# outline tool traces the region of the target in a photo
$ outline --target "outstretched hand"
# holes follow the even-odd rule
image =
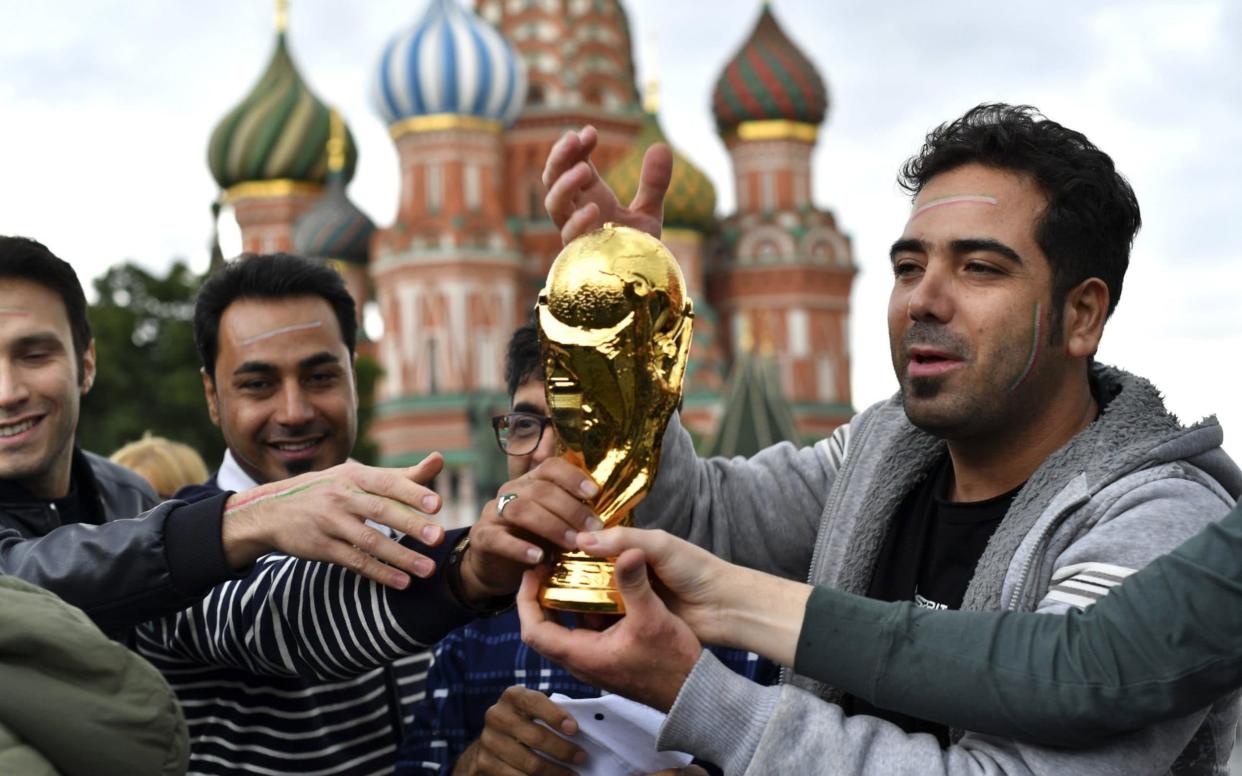
[[[658,592],[668,609],[688,625],[702,643],[738,648],[754,652],[783,665],[793,665],[808,599],[813,589],[809,585],[729,563],[696,546],[663,531],[620,527],[578,534],[578,548],[596,557],[613,557],[641,550],[658,580]]]
[[[559,624],[541,608],[538,598],[538,586],[550,571],[545,567],[525,572],[517,597],[517,604],[523,641],[538,652],[562,665],[580,680],[667,712],[702,652],[702,646],[688,625],[669,610],[652,589],[647,577],[645,556],[640,549],[624,551],[616,561],[616,581],[625,605],[626,615],[604,630],[569,629]]]
[[[440,510],[440,498],[425,486],[442,470],[443,458],[436,452],[408,469],[385,469],[349,462],[327,469],[268,484],[228,497],[221,526],[225,558],[237,571],[245,568],[266,553],[277,551],[308,560],[333,562],[381,584],[402,590],[410,584],[409,574],[428,578],[435,570],[434,561],[406,547],[365,522],[369,520],[413,537],[425,545],[434,546],[443,541],[444,529],[426,516]]]
[[[671,179],[673,163],[672,151],[663,143],[652,145],[645,154],[637,193],[628,207],[622,205],[591,162],[590,157],[598,142],[598,131],[589,125],[580,130],[568,132],[554,145],[545,164],[542,179],[547,191],[545,206],[554,223],[560,228],[563,244],[567,244],[578,236],[609,222],[630,226],[659,238],[662,230],[664,198]]]

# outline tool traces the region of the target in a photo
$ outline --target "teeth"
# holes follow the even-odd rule
[[[10,437],[15,436],[33,427],[38,421],[38,419],[31,419],[20,423],[11,425],[0,425],[0,438]]]
[[[310,441],[294,443],[276,443],[274,446],[283,451],[288,452],[296,452],[305,450],[314,446],[318,442],[315,440]]]

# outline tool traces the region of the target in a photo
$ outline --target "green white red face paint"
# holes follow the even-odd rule
[[[283,334],[296,332],[319,328],[323,325],[321,321],[311,322],[284,326],[269,331],[252,336],[241,341],[241,346],[247,346],[266,339]]]
[[[254,492],[240,497],[224,511],[225,516],[231,514],[242,508],[270,501],[282,500],[313,488],[331,483],[331,478],[326,476],[303,484],[289,486],[275,492]]]
[[[953,204],[981,204],[995,206],[999,203],[995,196],[983,194],[959,194],[940,197],[929,200],[916,208],[909,218],[910,223],[930,210]]]
[[[0,316],[21,317],[25,317],[29,316],[29,311],[19,308],[0,308]]]
[[[1028,358],[1024,368],[1007,390],[1011,392],[1017,389],[1029,376],[1038,357],[1042,341],[1042,305],[1037,302],[1034,308],[1032,328],[1032,338]]]

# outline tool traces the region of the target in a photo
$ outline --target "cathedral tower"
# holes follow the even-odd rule
[[[849,238],[838,229],[833,213],[816,208],[812,201],[811,159],[828,106],[827,91],[817,70],[782,30],[766,3],[753,32],[722,72],[713,95],[714,119],[731,156],[738,210],[723,223],[725,246],[719,266],[710,275],[709,296],[719,311],[735,357],[743,340],[751,340],[763,352],[771,352],[786,396],[791,404],[799,433],[810,439],[824,436],[851,416],[848,332],[849,295],[855,270]]]
[[[511,40],[525,63],[530,85],[525,108],[512,129],[505,133],[506,175],[505,209],[515,225],[522,252],[529,257],[522,304],[532,306],[553,259],[561,249],[560,234],[547,215],[543,203],[546,192],[540,177],[551,146],[566,132],[590,124],[598,128],[600,139],[592,160],[602,172],[618,161],[629,149],[642,124],[642,112],[635,83],[631,35],[627,18],[619,0],[477,0],[478,12]]]
[[[385,373],[371,435],[379,445],[384,465],[410,465],[435,449],[446,455],[446,482],[436,483],[455,513],[445,517],[464,525],[478,516],[479,496],[503,482],[504,462],[491,437],[490,416],[507,405],[502,368],[508,339],[527,313],[518,298],[523,261],[504,209],[505,150],[501,130],[515,120],[526,99],[526,80],[522,62],[505,37],[454,0],[432,0],[422,18],[392,40],[382,52],[373,97],[397,148],[401,173],[401,191],[394,225],[378,231],[373,241],[371,271],[385,331],[378,356]]]
[[[288,52],[283,6],[278,13],[275,49],[264,73],[248,95],[217,124],[209,140],[208,159],[210,171],[223,192],[222,199],[232,205],[242,234],[243,252],[263,253],[292,250],[294,221],[313,204],[323,190],[328,173],[327,146],[330,129],[329,108],[309,89]],[[356,148],[347,127],[344,131],[344,158],[340,173],[345,183],[352,178],[356,163]]]

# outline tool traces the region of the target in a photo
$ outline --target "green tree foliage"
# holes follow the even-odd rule
[[[93,388],[84,400],[79,425],[79,442],[84,448],[106,455],[148,432],[190,445],[204,457],[209,469],[214,469],[225,449],[218,429],[211,422],[206,409],[192,329],[193,299],[202,279],[177,260],[162,279],[131,263],[114,266],[94,282],[97,301],[89,311],[97,348],[97,375]]]
[[[77,433],[81,447],[105,455],[148,432],[190,445],[202,455],[210,471],[215,469],[223,454],[224,444],[219,430],[209,421],[192,330],[193,300],[203,278],[192,272],[184,262],[176,261],[164,277],[157,277],[131,262],[113,267],[93,282],[98,301],[88,309],[97,347],[97,375],[92,389],[84,400]],[[364,434],[373,412],[375,387],[382,370],[374,359],[361,355],[357,361],[360,436],[353,457],[368,464],[378,460],[377,448]]]

